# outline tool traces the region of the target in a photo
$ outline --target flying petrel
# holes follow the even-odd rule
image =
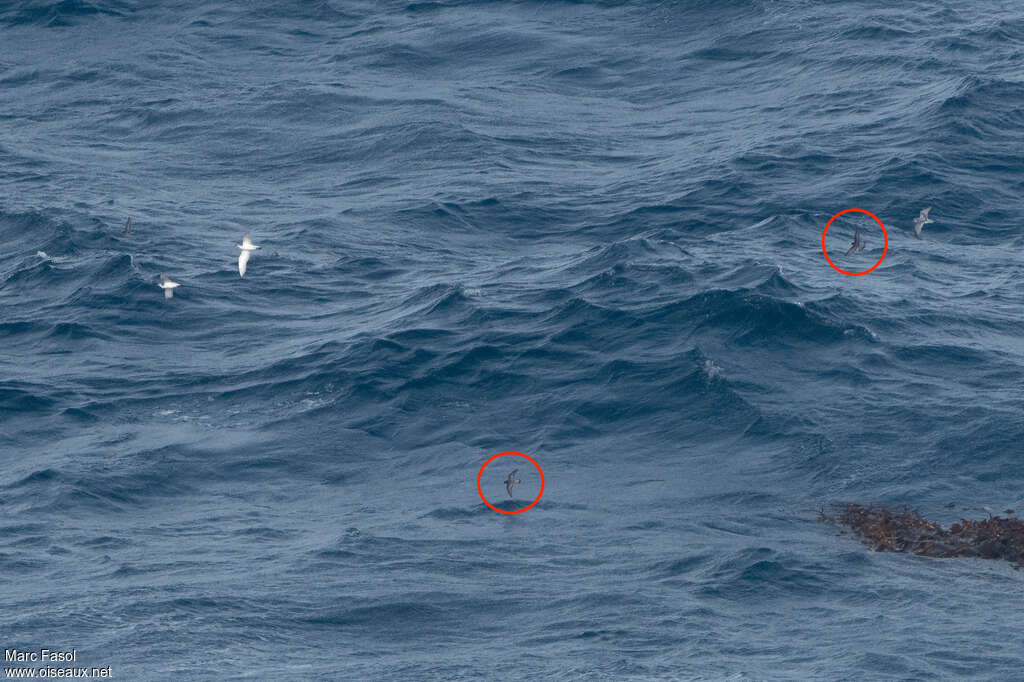
[[[165,298],[169,299],[173,298],[173,289],[181,285],[173,281],[165,275],[161,274],[159,279],[158,286],[164,290]]]
[[[517,484],[521,483],[521,479],[517,478],[518,469],[514,469],[508,476],[504,482],[508,493],[511,498],[512,496],[512,488]]]
[[[853,241],[850,247],[847,251],[845,255],[849,255],[864,250],[865,244],[862,238],[860,230],[856,229]]]
[[[935,222],[928,217],[931,207],[931,205],[922,210],[917,218],[913,219],[914,227],[915,237],[920,239],[921,232],[924,225]]]
[[[252,251],[261,248],[258,246],[253,244],[248,233],[243,236],[241,244],[235,245],[241,250],[238,261],[238,268],[240,276],[244,277],[249,259]]]

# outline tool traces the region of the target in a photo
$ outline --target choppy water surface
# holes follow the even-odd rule
[[[77,648],[79,665],[111,667],[115,679],[606,679],[1010,679],[1020,674],[1021,574],[1005,563],[875,553],[815,520],[819,506],[839,501],[908,505],[943,523],[1024,506],[1021,213],[1024,208],[1024,11],[1018,3],[728,2],[130,3],[37,1],[0,6],[0,542],[4,648]],[[852,206],[874,212],[888,228],[886,258],[871,274],[850,278],[831,269],[821,253],[821,231],[832,214]],[[531,455],[544,468],[544,498],[524,515],[498,515],[481,502],[475,478],[488,457],[510,449]],[[869,217],[851,212],[833,221],[825,244],[838,267],[861,272],[882,256],[883,234]],[[525,507],[541,486],[529,462],[503,458],[484,471],[481,490],[503,511]],[[247,231],[261,247],[240,279],[235,245]],[[911,220],[927,205],[935,221],[915,240]],[[154,283],[162,272],[182,284],[168,301]],[[844,257],[856,227],[864,231],[866,251]],[[517,465],[522,479],[511,500],[501,481]]]

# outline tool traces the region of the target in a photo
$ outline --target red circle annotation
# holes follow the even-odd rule
[[[879,266],[883,261],[887,252],[888,240],[887,232],[881,220],[871,212],[860,208],[849,208],[837,213],[827,222],[823,231],[821,244],[823,253],[830,266],[839,272],[848,276],[859,276],[867,274],[871,272]],[[884,240],[883,251],[882,255],[874,265],[866,270],[858,272],[849,272],[836,266],[829,257],[825,244],[825,239],[829,228],[832,222],[838,217],[849,212],[858,212],[866,214],[875,220],[881,228]]]
[[[538,503],[544,491],[545,483],[544,475],[542,470],[538,463],[531,457],[522,453],[513,451],[506,451],[492,456],[481,466],[477,478],[477,489],[481,498],[488,507],[499,513],[509,515],[519,514],[528,510]],[[521,509],[509,511],[501,509],[490,503],[484,495],[482,490],[481,483],[482,476],[484,471],[489,464],[496,459],[505,456],[515,456],[522,457],[530,461],[536,468],[540,476],[540,490],[534,500],[527,506]]]

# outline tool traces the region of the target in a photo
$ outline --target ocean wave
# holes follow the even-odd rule
[[[100,15],[121,16],[125,15],[123,3],[117,2],[90,2],[86,0],[31,0],[16,7],[0,13],[0,21],[12,26],[33,24],[50,27],[64,27],[73,26],[88,18]]]
[[[966,646],[1014,640],[1015,615],[1000,568],[862,551],[812,521],[821,503],[838,497],[935,508],[1019,508],[1021,413],[1021,154],[1020,12],[1013,6],[868,7],[798,0],[332,3],[145,5],[113,0],[29,0],[0,8],[4,134],[0,135],[0,491],[0,569],[22,645],[76,645],[85,665],[111,665],[127,679],[187,677],[212,660],[230,674],[299,678],[749,679],[769,670],[784,678],[1015,677],[1021,656],[933,656],[916,644],[970,631]],[[887,257],[872,273],[850,278],[829,267],[820,250],[825,221],[851,205],[873,211],[888,229]],[[489,456],[515,449],[544,465],[545,496],[525,514],[496,514],[478,498],[474,479]],[[863,254],[842,255],[858,216],[844,215],[829,234],[835,263],[868,268],[882,252],[877,231]],[[514,512],[532,501],[533,471],[514,499],[488,477],[498,509]],[[247,230],[262,247],[239,278],[236,243]],[[914,603],[884,612],[894,637],[877,638],[879,604]],[[929,204],[934,221],[915,239],[912,219]],[[171,300],[154,283],[161,272],[182,283]],[[323,656],[340,638],[355,655]]]

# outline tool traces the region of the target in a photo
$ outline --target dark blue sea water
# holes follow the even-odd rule
[[[1005,562],[876,553],[816,518],[821,506],[846,501],[915,507],[941,524],[1024,506],[1024,260],[1024,4],[1008,0],[982,3],[782,0],[517,2],[15,0],[0,4],[0,641],[5,651],[77,650],[75,666],[108,667],[116,680],[1021,680],[1024,575]],[[853,206],[875,214],[888,229],[884,262],[866,276],[843,276],[824,260],[821,232],[833,214]],[[477,495],[477,473],[490,456],[510,450],[530,455],[544,469],[544,497],[524,514],[497,514]],[[883,233],[867,214],[839,216],[825,238],[831,261],[851,273],[868,269],[883,255]],[[527,460],[507,455],[484,470],[481,490],[502,512],[524,508],[540,490],[540,474]],[[235,245],[247,231],[260,247],[240,279]],[[155,284],[162,272],[181,284],[169,301]],[[933,220],[916,240],[912,219],[928,205]],[[501,481],[518,466],[522,482],[509,497]],[[868,248],[844,256],[856,228]]]

